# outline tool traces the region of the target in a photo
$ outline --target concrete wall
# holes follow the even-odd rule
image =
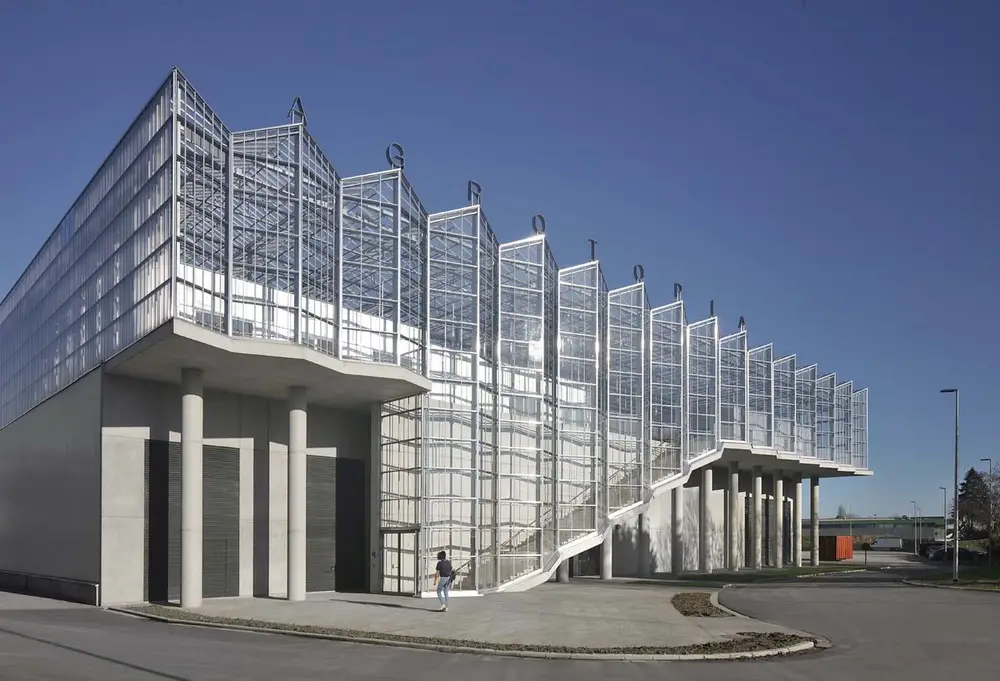
[[[101,503],[100,450],[101,377],[99,369],[85,376],[0,430],[0,570],[98,583],[101,575],[100,514]]]
[[[662,493],[648,506],[642,531],[646,536],[640,537],[639,517],[616,523],[613,550],[613,576],[639,577],[640,542],[645,542],[649,549],[649,575],[670,573],[672,569],[672,492],[667,491]],[[698,571],[700,539],[699,530],[700,498],[701,490],[697,487],[682,488],[684,509],[682,523],[682,534],[684,546],[684,571]],[[710,494],[710,562],[715,570],[725,569],[725,492],[721,489],[715,489]],[[738,524],[737,529],[740,547],[740,560],[742,561],[744,541],[743,524]],[[739,516],[742,521],[744,511],[742,495],[739,499]],[[715,475],[718,486],[721,471]],[[692,479],[699,479],[700,475],[696,472]]]
[[[115,376],[105,376],[103,414],[103,482],[104,499],[101,515],[104,562],[101,576],[104,604],[142,601],[143,594],[144,490],[143,472],[146,439],[180,441],[181,401],[180,386]],[[240,453],[240,595],[282,595],[286,592],[288,412],[286,402],[206,390],[204,398],[204,444],[238,448]],[[307,454],[368,459],[371,444],[368,413],[347,412],[309,405]]]

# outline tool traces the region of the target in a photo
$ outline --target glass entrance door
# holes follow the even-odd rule
[[[405,529],[381,529],[382,573],[382,593],[414,596],[419,593],[420,582],[418,573],[419,555],[419,528],[407,528]]]

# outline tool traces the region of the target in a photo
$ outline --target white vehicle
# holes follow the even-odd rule
[[[901,551],[903,548],[903,541],[901,538],[889,537],[879,537],[871,545],[871,550],[894,551]]]

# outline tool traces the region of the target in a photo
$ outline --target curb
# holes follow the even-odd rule
[[[264,633],[352,643],[416,649],[438,652],[461,653],[510,657],[544,659],[645,661],[698,661],[756,659],[802,652],[817,647],[817,641],[809,640],[779,648],[727,653],[683,654],[578,653],[524,651],[425,643],[387,639],[356,637],[289,630],[265,627],[255,627],[217,622],[209,622],[165,617],[119,607],[107,607],[106,610],[122,614],[170,624],[259,633]]]
[[[901,579],[901,583],[909,586],[925,588],[932,588],[956,590],[967,591],[971,591],[979,593],[985,593],[992,592],[1000,594],[1000,589],[982,588],[971,586],[966,586],[950,584],[938,584],[908,579]]]
[[[826,572],[813,573],[798,575],[794,578],[799,579],[804,579],[814,577],[822,577],[834,575],[849,574],[867,572],[868,568],[858,568],[860,569],[842,570],[838,570]]]

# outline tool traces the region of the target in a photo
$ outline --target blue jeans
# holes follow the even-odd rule
[[[452,578],[450,575],[449,577],[440,579],[437,586],[436,591],[439,602],[442,606],[447,607],[449,603],[449,598],[451,587]]]

